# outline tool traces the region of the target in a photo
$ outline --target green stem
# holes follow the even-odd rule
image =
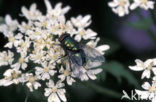
[[[154,10],[150,10],[151,17],[155,25],[156,25],[156,18]]]
[[[154,43],[156,47],[156,36],[152,30],[151,29],[147,29],[148,34],[151,39]]]
[[[153,42],[156,47],[156,36],[152,30],[150,29],[152,28],[147,28],[146,30],[150,38]],[[151,16],[154,23],[156,26],[156,17],[153,11],[151,10],[150,9]],[[139,12],[141,11],[137,11],[137,13],[140,19],[144,19],[144,15],[143,17],[142,14]]]
[[[110,89],[105,88],[101,86],[94,83],[88,82],[84,82],[83,84],[88,87],[90,87],[90,88],[98,93],[103,94],[105,96],[109,96],[120,99],[122,95],[122,94],[114,91]]]
[[[24,102],[28,102],[29,95],[29,91],[27,91],[26,97]]]

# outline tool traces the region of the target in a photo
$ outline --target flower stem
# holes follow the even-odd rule
[[[144,30],[148,31],[147,32],[150,38],[153,42],[156,47],[156,36],[152,30],[150,29],[152,28],[148,28]],[[150,9],[151,16],[154,23],[156,26],[156,17],[153,11],[151,10]],[[138,16],[141,20],[142,19],[145,17],[141,15],[143,14],[140,13],[140,11],[137,11]]]
[[[156,16],[154,10],[150,10],[151,17],[156,27]]]
[[[28,102],[29,93],[28,91],[24,102]]]
[[[153,42],[155,45],[156,47],[156,36],[152,30],[151,29],[147,29],[148,34],[150,38]]]
[[[120,99],[122,95],[122,94],[109,89],[103,87],[94,83],[90,82],[84,82],[84,85],[91,88],[92,90],[96,91],[96,92],[104,95],[105,96],[109,96]]]

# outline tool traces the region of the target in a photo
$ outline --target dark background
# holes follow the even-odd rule
[[[68,5],[72,8],[66,16],[68,18],[72,17],[72,16],[76,17],[80,14],[84,15],[91,14],[92,18],[92,23],[90,27],[99,34],[98,35],[101,39],[101,44],[109,44],[111,48],[106,54],[106,63],[108,63],[113,60],[113,61],[117,61],[123,66],[124,70],[128,71],[136,79],[139,84],[141,83],[140,78],[141,73],[134,72],[129,70],[128,67],[130,65],[135,65],[134,61],[137,57],[143,60],[155,57],[155,48],[148,36],[144,39],[138,30],[140,35],[136,35],[138,34],[136,30],[129,30],[124,31],[124,23],[128,21],[132,16],[132,22],[135,15],[135,11],[132,11],[131,14],[121,18],[114,14],[111,10],[107,5],[109,0],[50,0],[53,6],[58,2],[62,2],[64,6]],[[90,87],[88,89],[87,85],[77,85],[70,87],[68,87],[67,92],[67,97],[69,102],[115,102],[113,101],[121,102],[121,98],[116,98],[108,94],[107,93],[103,94],[98,91],[94,90]],[[0,0],[0,16],[4,16],[9,13],[14,19],[18,19],[20,22],[24,19],[18,15],[21,13],[21,8],[24,4],[28,9],[32,3],[37,3],[38,9],[42,11],[45,15],[46,9],[43,0]],[[136,85],[129,83],[126,76],[124,75],[124,71],[120,71],[116,70],[115,73],[120,75],[119,80],[116,76],[106,72],[106,77],[102,80],[98,81],[92,82],[99,85],[104,88],[107,88],[122,94],[122,90],[125,90],[130,93],[130,89],[131,90],[135,89]],[[12,85],[8,87],[0,87],[0,102],[23,102],[26,100],[26,96],[28,91],[26,87]],[[35,91],[34,93],[29,93],[28,102],[47,102],[42,92]],[[0,50],[3,50],[3,47],[7,41],[1,33],[0,38]],[[124,37],[123,34],[128,32],[132,35],[128,35],[128,37]],[[137,41],[140,41],[140,46]],[[143,43],[147,41],[148,43]],[[146,35],[146,31],[145,33],[144,35]]]

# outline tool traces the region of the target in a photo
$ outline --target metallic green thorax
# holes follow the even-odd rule
[[[76,52],[80,50],[78,49],[80,49],[78,44],[74,39],[70,37],[65,37],[67,38],[64,38],[61,42],[62,47],[67,50],[74,51],[75,52],[76,50]]]

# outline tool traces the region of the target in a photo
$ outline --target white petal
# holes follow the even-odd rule
[[[93,74],[88,72],[88,75],[90,79],[95,80],[96,78],[97,77]]]
[[[61,102],[56,93],[52,93],[48,98],[48,102]]]
[[[77,42],[81,41],[81,36],[80,35],[76,35],[75,38],[75,40],[79,41]]]
[[[47,84],[48,87],[53,87],[54,85],[54,81],[53,80],[49,80],[49,82]]]
[[[11,65],[12,68],[16,68],[19,69],[21,65],[18,63],[13,64],[15,65]]]
[[[149,98],[149,100],[151,100],[155,97],[155,93],[150,93]]]
[[[67,83],[68,85],[72,85],[73,81],[74,83],[75,81],[72,77],[68,76],[67,79]]]
[[[141,59],[136,59],[135,61],[138,67],[139,66],[143,66],[144,65],[143,61],[139,60]]]
[[[155,96],[152,100],[152,102],[156,102],[156,98]]]
[[[150,78],[150,74],[151,74],[150,70],[145,70],[142,74],[142,75],[141,79],[146,78],[144,77],[149,78]]]
[[[33,3],[30,8],[30,12],[34,12],[36,9],[36,5],[37,4]]]
[[[38,75],[42,73],[43,73],[43,68],[38,67],[34,68],[36,69],[35,74]]]
[[[62,101],[66,102],[67,100],[65,94],[65,90],[63,89],[58,89],[57,93]]]
[[[156,75],[156,67],[152,67],[152,70],[155,75]]]
[[[60,75],[57,77],[61,79],[61,81],[63,81],[65,80],[65,78],[64,74]]]
[[[45,96],[49,96],[51,94],[52,90],[51,88],[45,88],[45,93],[44,94]]]
[[[149,59],[144,62],[145,67],[149,67],[147,66],[152,65],[153,61],[153,59]]]
[[[22,63],[22,68],[24,71],[27,66],[27,64],[26,63]]]
[[[109,45],[101,45],[95,48],[97,49],[97,50],[101,52],[102,50],[102,52],[107,50],[111,48],[110,47]]]
[[[28,82],[26,85],[30,90],[32,93],[33,89],[32,84]]]
[[[132,10],[136,9],[139,5],[140,4],[133,3],[132,5],[131,3],[130,9]]]
[[[151,85],[147,82],[145,82],[142,86],[142,88],[146,89],[144,90],[149,90],[149,89]]]
[[[85,74],[84,74],[80,75],[80,77],[81,81],[85,81],[83,80],[87,81],[89,79],[87,75]]]
[[[101,73],[103,70],[100,68],[96,69],[90,70],[88,72],[96,75],[97,74]]]
[[[53,70],[49,70],[49,74],[52,76],[57,72]]]
[[[9,77],[10,77],[13,70],[11,69],[9,69],[5,71],[3,75]]]
[[[44,0],[47,10],[47,12],[53,9],[52,8],[52,7],[50,2],[48,1],[50,0]]]
[[[10,15],[6,15],[5,17],[5,21],[7,25],[10,25],[12,22],[11,16]]]
[[[118,3],[113,2],[109,2],[108,4],[110,7],[114,7],[118,6]]]
[[[70,6],[67,6],[62,9],[62,14],[64,14],[68,12],[71,8]]]
[[[147,4],[149,8],[154,9],[154,2],[152,1],[148,1]]]
[[[141,71],[145,68],[138,66],[129,66],[130,69],[136,71]]]
[[[22,12],[24,15],[25,17],[27,15],[28,11],[24,6],[23,6],[21,10],[22,10]]]
[[[34,89],[38,89],[38,87],[41,87],[41,84],[37,82],[33,82],[35,83],[32,85],[34,85]]]
[[[63,83],[60,81],[59,80],[56,84],[57,87],[60,88],[64,87],[65,86],[64,83]]]
[[[49,79],[50,79],[50,75],[47,73],[43,73],[42,78],[42,80]]]
[[[9,42],[3,47],[13,48],[11,47],[13,47],[13,43]]]
[[[14,83],[13,82],[13,81],[2,79],[0,81],[0,86],[8,86]]]

